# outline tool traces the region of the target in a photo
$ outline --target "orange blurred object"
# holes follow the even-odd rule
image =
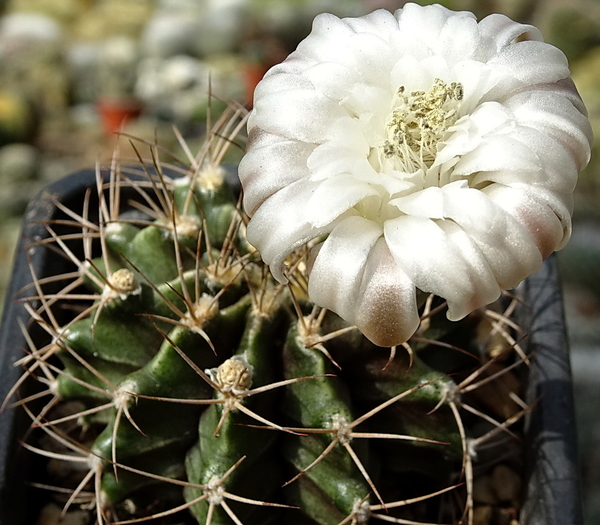
[[[122,98],[118,99],[108,98],[98,98],[96,105],[98,114],[101,122],[102,128],[105,134],[111,135],[120,131],[127,122],[137,119],[140,115],[144,106],[138,99],[132,98]]]

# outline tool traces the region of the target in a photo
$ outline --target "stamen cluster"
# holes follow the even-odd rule
[[[405,87],[401,86],[398,90],[396,96],[397,100],[395,108],[388,118],[386,124],[387,138],[382,146],[384,156],[388,159],[395,157],[399,160],[398,168],[406,172],[412,172],[418,169],[426,169],[430,167],[436,158],[438,143],[442,141],[448,129],[457,120],[459,103],[463,99],[464,91],[462,84],[455,82],[448,84],[437,77],[429,91],[412,91],[409,95],[405,95]]]

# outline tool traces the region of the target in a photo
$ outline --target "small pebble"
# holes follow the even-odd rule
[[[493,513],[492,507],[488,505],[482,506],[475,506],[473,513],[473,525],[489,525],[491,521]]]
[[[82,510],[69,510],[64,517],[61,517],[62,508],[52,502],[43,508],[36,522],[36,525],[87,525],[90,521],[89,512]]]
[[[476,504],[489,505],[495,505],[497,502],[495,495],[490,487],[491,482],[489,476],[481,476],[480,478],[475,480],[473,491],[473,499]]]
[[[508,466],[501,464],[495,467],[491,475],[491,486],[492,490],[496,495],[499,502],[508,503],[515,505],[519,503],[522,486],[522,481],[520,476]]]

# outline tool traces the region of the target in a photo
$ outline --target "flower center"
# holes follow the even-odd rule
[[[449,84],[436,77],[429,91],[412,91],[410,95],[406,95],[404,85],[399,88],[393,100],[395,107],[386,120],[386,140],[381,144],[382,163],[390,162],[393,169],[407,173],[413,173],[421,168],[425,172],[433,163],[438,152],[437,145],[443,138],[448,128],[455,123],[458,117],[458,109],[463,98],[463,87],[461,83],[453,82]]]

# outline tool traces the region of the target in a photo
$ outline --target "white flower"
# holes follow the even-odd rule
[[[566,58],[560,50],[544,42],[537,28],[516,23],[502,15],[490,15],[478,23],[471,13],[450,11],[443,7],[408,4],[393,14],[382,9],[364,17],[341,19],[324,13],[315,19],[311,33],[283,63],[271,69],[256,89],[254,109],[250,117],[248,151],[240,166],[245,208],[251,218],[246,234],[278,280],[284,281],[285,258],[295,249],[322,235],[326,240],[315,247],[308,291],[312,300],[354,324],[377,345],[390,346],[406,341],[418,326],[417,290],[437,294],[448,301],[448,319],[455,320],[498,298],[501,290],[511,288],[539,269],[544,258],[565,244],[570,234],[572,195],[578,172],[589,162],[591,131],[582,102],[570,78]]]

